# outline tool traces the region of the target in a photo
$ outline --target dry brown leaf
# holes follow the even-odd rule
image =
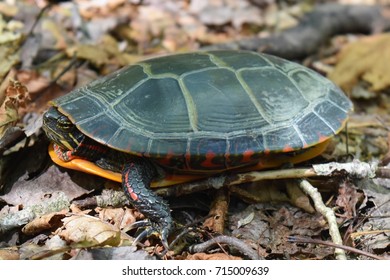
[[[213,232],[221,234],[224,232],[226,216],[228,212],[228,204],[229,204],[228,200],[228,196],[224,190],[219,190],[221,191],[218,191],[212,204],[211,208],[209,212],[209,218],[206,219],[203,224],[204,227],[207,228]]]
[[[99,217],[100,219],[113,225],[114,227],[118,229],[122,229],[129,225],[133,224],[136,220],[136,217],[139,215],[134,213],[135,211],[134,209],[130,209],[126,208],[127,209],[119,208],[100,208],[100,207],[95,209],[95,211],[99,213]]]
[[[11,17],[15,16],[18,12],[19,9],[18,8],[16,5],[8,4],[9,3],[0,2],[0,14],[3,14],[7,16],[7,17]]]
[[[64,227],[57,232],[59,236],[74,246],[83,247],[103,246],[107,245],[114,246],[118,246],[122,240],[121,236],[121,232],[113,226],[108,223],[106,223],[97,218],[91,216],[85,215],[77,215],[69,217],[63,219]]]
[[[0,249],[0,260],[16,260],[20,259],[20,254],[17,248],[16,247],[14,248],[10,248]]]
[[[209,254],[203,253],[195,253],[197,254],[189,255],[188,255],[186,259],[189,260],[242,260],[242,258],[234,256],[229,255],[222,253]]]
[[[30,94],[34,94],[41,91],[49,86],[50,82],[48,79],[40,75],[39,74],[38,72],[30,70],[18,70],[16,74],[17,76],[18,81],[19,81],[25,85],[28,89]]]
[[[27,102],[29,99],[29,94],[27,89],[24,85],[17,81],[11,80],[10,79],[8,87],[5,90],[4,100],[0,100],[0,137],[1,139],[5,132],[9,128],[15,126],[19,118],[18,111],[19,107],[25,107]]]
[[[22,232],[25,234],[30,235],[34,235],[46,230],[52,229],[56,229],[62,225],[61,219],[63,219],[67,210],[63,210],[63,211],[52,213],[47,214],[39,217],[30,222],[22,228]]]
[[[339,190],[339,194],[336,201],[337,206],[341,208],[344,212],[341,216],[346,217],[344,218],[350,219],[354,218],[357,214],[356,212],[362,202],[364,198],[364,194],[360,191],[356,189],[352,186],[348,184],[345,183],[340,186]]]
[[[223,25],[231,22],[236,29],[240,29],[242,25],[246,23],[260,26],[263,24],[263,20],[260,9],[254,6],[248,1],[222,0],[216,0],[212,1],[206,0],[192,0],[190,6],[190,12],[198,16],[203,23],[209,25]]]
[[[108,53],[103,47],[99,46],[83,44],[79,44],[74,47],[69,48],[65,51],[69,57],[73,57],[75,55],[77,58],[84,59],[99,67],[109,62],[109,55]]]
[[[115,10],[121,10],[126,9],[125,11],[128,12],[127,10],[131,5],[123,5],[130,1],[122,0],[97,1],[84,0],[80,0],[78,3],[80,15],[84,18],[88,19],[92,19],[98,17],[107,17],[113,15],[119,11]]]
[[[348,45],[339,53],[337,65],[334,70],[329,74],[329,78],[332,80],[346,91],[350,92],[359,79],[363,79],[371,84],[371,90],[376,91],[384,90],[390,86],[390,73],[388,70],[388,63],[390,60],[390,34],[382,34],[364,38]]]

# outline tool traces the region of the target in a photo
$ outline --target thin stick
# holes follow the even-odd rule
[[[276,179],[308,178],[312,177],[329,176],[336,176],[333,174],[346,174],[358,178],[374,178],[375,176],[386,175],[390,176],[390,170],[385,168],[379,168],[374,164],[370,164],[356,160],[349,163],[331,163],[314,165],[310,168],[299,168],[275,170],[257,171],[253,171],[235,174],[224,174],[198,180],[198,181],[179,184],[177,185],[155,189],[156,193],[163,196],[178,196],[212,188],[218,189],[224,187],[263,180]]]
[[[378,256],[358,249],[348,246],[335,244],[331,242],[321,240],[317,240],[309,238],[302,237],[290,236],[288,239],[289,242],[304,243],[308,243],[317,244],[338,248],[343,249],[343,250],[362,255],[375,259],[380,260],[387,260],[388,258]]]
[[[316,188],[311,185],[307,180],[300,180],[300,188],[308,195],[312,198],[316,211],[320,213],[324,216],[328,223],[329,227],[329,232],[333,242],[337,245],[343,245],[341,235],[339,231],[335,215],[333,210],[327,207],[323,202],[321,195]],[[342,260],[346,260],[346,255],[344,250],[336,247],[335,251],[336,259]]]

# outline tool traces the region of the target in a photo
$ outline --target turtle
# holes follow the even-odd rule
[[[255,170],[279,166],[284,163],[305,161],[322,153],[330,139],[342,130],[353,108],[352,103],[339,87],[318,73],[300,64],[267,54],[249,51],[229,50],[218,50],[175,54],[151,58],[125,67],[50,102],[50,108],[43,114],[43,129],[52,143],[50,150],[54,161],[63,166],[96,174],[122,182],[123,189],[130,203],[148,218],[148,233],[158,233],[165,248],[169,248],[168,238],[174,227],[168,203],[153,192],[153,187],[178,183],[225,172],[237,172],[243,170]]]

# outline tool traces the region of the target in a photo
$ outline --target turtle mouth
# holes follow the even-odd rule
[[[60,135],[56,134],[56,132],[49,127],[48,126],[44,126],[43,129],[46,135],[49,139],[49,140],[53,142],[65,150],[73,150],[73,147],[67,142],[65,138],[60,137]]]

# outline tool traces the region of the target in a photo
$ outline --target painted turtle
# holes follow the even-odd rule
[[[167,183],[176,183],[185,180],[180,174],[199,174],[203,176],[238,168],[259,169],[288,162],[299,162],[314,157],[322,152],[329,138],[342,129],[352,108],[350,100],[330,81],[313,71],[301,65],[269,55],[243,51],[209,51],[174,55],[150,59],[122,69],[53,101],[52,106],[45,114],[43,127],[47,135],[53,142],[52,158],[61,165],[97,174],[102,170],[109,170],[120,173],[124,190],[131,203],[150,220],[150,228],[160,234],[164,246],[168,247],[167,238],[173,227],[169,206],[149,188],[153,180],[152,186],[167,184],[158,182],[164,172],[179,175]],[[119,179],[112,171],[103,176],[113,179]]]

